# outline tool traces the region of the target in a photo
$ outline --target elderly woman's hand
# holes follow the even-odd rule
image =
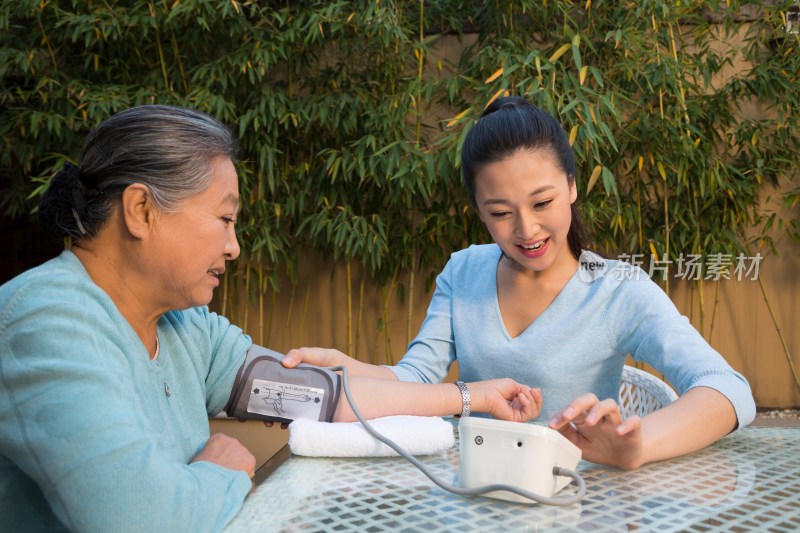
[[[520,422],[524,422],[536,418],[540,413],[542,401],[541,389],[520,384],[511,379],[506,378],[470,383],[466,385],[471,395],[472,411],[488,413],[499,419]]]
[[[240,470],[244,472],[252,479],[255,472],[256,461],[254,457],[245,446],[240,443],[237,439],[221,433],[212,434],[204,448],[189,462],[192,463],[202,461],[210,462],[232,470]]]

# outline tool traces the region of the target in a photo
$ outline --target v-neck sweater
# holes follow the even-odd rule
[[[579,261],[579,267],[548,307],[518,336],[512,338],[503,323],[497,293],[497,268],[502,252],[496,244],[476,245],[454,253],[436,280],[436,288],[419,333],[400,362],[390,368],[400,380],[434,383],[443,381],[453,361],[458,361],[459,379],[467,382],[506,377],[543,390],[543,407],[536,423],[544,423],[556,412],[581,394],[592,392],[600,399],[618,399],[622,369],[629,353],[634,360],[647,362],[664,375],[680,395],[695,387],[709,387],[722,393],[734,405],[740,428],[752,421],[755,415],[755,404],[747,380],[730,366],[720,354],[709,345],[657,284],[640,268],[619,260],[607,260],[585,250]],[[590,270],[584,267],[592,263],[605,265],[603,270]]]

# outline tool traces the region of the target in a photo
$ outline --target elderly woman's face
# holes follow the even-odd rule
[[[240,251],[234,228],[239,206],[238,180],[235,168],[228,158],[220,157],[213,160],[211,185],[202,193],[189,198],[176,213],[164,213],[156,227],[155,243],[162,260],[160,264],[161,290],[166,291],[158,298],[167,297],[167,307],[178,309],[206,305],[211,301],[214,289],[220,284],[220,278],[225,270],[225,262],[236,258]]]

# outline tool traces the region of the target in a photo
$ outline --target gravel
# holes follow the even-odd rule
[[[791,427],[800,428],[800,409],[760,409],[752,425],[755,426],[778,427]]]
[[[777,409],[773,410],[769,410],[759,411],[758,416],[769,419],[796,419],[800,418],[800,409]]]

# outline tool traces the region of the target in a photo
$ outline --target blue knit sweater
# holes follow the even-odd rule
[[[646,361],[665,375],[680,395],[695,387],[711,387],[726,396],[734,406],[740,428],[752,421],[755,415],[755,405],[749,385],[742,375],[734,371],[679,312],[665,293],[640,269],[623,262],[603,259],[586,251],[581,257],[579,269],[545,311],[516,338],[510,336],[501,319],[496,288],[496,270],[502,252],[496,244],[472,246],[454,254],[436,281],[436,289],[419,334],[410,345],[407,354],[392,370],[403,381],[439,382],[445,377],[451,364],[457,359],[461,381],[471,381],[507,377],[543,390],[543,409],[536,422],[545,422],[558,410],[583,393],[592,392],[600,399],[618,398],[622,368],[628,353],[637,361]],[[605,264],[605,269],[589,269],[589,263]]]
[[[208,415],[218,413],[227,401],[236,373],[251,343],[249,338],[223,318],[201,307],[165,314],[159,321],[160,356],[153,362],[142,343],[110,299],[90,278],[75,255],[68,251],[0,287],[0,531],[29,531],[65,527],[77,531],[218,531],[237,513],[252,484],[246,474],[206,462],[187,464],[209,439]]]

